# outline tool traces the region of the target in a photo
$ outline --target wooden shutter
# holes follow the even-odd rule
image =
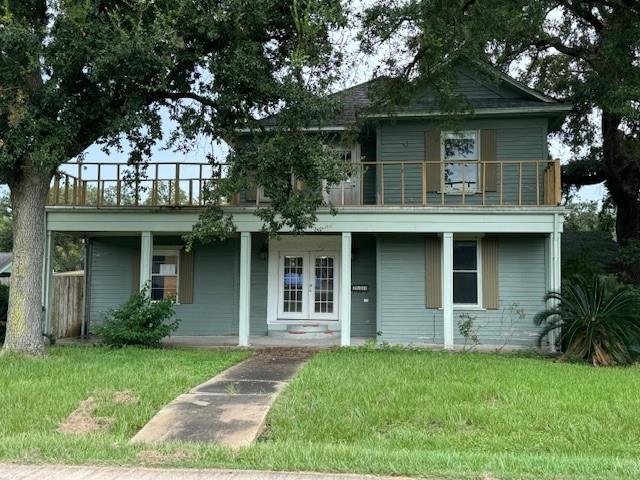
[[[441,132],[437,129],[427,130],[425,134],[425,161],[430,162],[441,162]],[[427,185],[427,192],[438,192],[441,187],[441,174],[442,172],[440,163],[427,163],[426,167]]]
[[[132,291],[132,295],[140,291],[140,266],[141,256],[140,249],[134,249],[132,256],[132,286],[131,284]]]
[[[497,135],[496,130],[488,129],[481,130],[480,147],[480,162],[497,162]],[[480,172],[480,181],[481,185],[484,178],[484,185],[481,186],[485,192],[497,192],[497,175],[498,165],[495,163],[483,163]]]
[[[178,302],[182,304],[193,304],[194,274],[194,256],[192,251],[188,252],[184,249],[181,249],[180,253],[179,270],[178,274],[179,276],[179,295]]]
[[[487,309],[499,309],[499,289],[498,282],[499,278],[498,257],[499,253],[498,240],[494,238],[487,237],[482,239],[481,245],[482,271],[482,285],[483,307]]]
[[[426,308],[433,309],[442,307],[442,275],[441,271],[442,259],[442,242],[440,238],[427,238],[426,243]]]

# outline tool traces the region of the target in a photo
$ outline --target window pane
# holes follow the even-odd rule
[[[169,256],[161,255],[154,255],[152,263],[152,274],[171,275],[177,275],[177,256],[173,255]]]
[[[297,256],[284,256],[283,287],[283,311],[290,313],[295,312],[297,313],[302,312],[303,306],[303,257]]]
[[[465,191],[474,191],[477,184],[478,168],[476,164],[458,163],[445,165],[444,174],[445,177],[444,182],[448,188],[462,191],[464,186]]]
[[[449,133],[445,134],[444,139],[444,156],[445,160],[477,160],[477,149],[476,134],[470,132],[461,134]]]
[[[453,302],[456,304],[478,304],[477,281],[477,273],[457,272],[453,272]]]
[[[455,270],[477,270],[477,241],[454,241],[453,268]]]
[[[334,268],[334,257],[326,256],[320,256],[315,258],[315,290],[314,313],[333,313],[333,290]]]

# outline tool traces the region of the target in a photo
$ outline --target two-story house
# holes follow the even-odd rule
[[[341,135],[359,115],[365,125],[357,143],[343,147],[345,160],[356,163],[355,174],[347,181],[331,187],[325,201],[337,208],[337,215],[321,208],[314,232],[268,240],[254,211],[269,200],[259,188],[239,195],[228,203],[238,232],[235,238],[186,251],[181,236],[191,230],[203,208],[200,204],[205,183],[225,173],[206,164],[150,164],[145,179],[134,186],[121,180],[132,171],[125,165],[87,162],[66,166],[53,187],[46,220],[50,252],[54,232],[72,233],[87,238],[86,285],[86,314],[90,328],[100,322],[104,311],[124,303],[133,291],[150,284],[152,298],[176,297],[176,314],[182,321],[176,335],[232,339],[245,346],[265,335],[295,340],[301,338],[333,339],[343,345],[371,337],[394,343],[455,347],[465,342],[457,326],[461,318],[472,318],[482,346],[534,346],[538,334],[532,317],[544,307],[544,292],[559,288],[563,210],[560,204],[560,163],[549,159],[547,134],[559,126],[569,108],[503,75],[498,82],[489,82],[465,68],[457,72],[458,88],[475,110],[454,129],[445,129],[432,97],[427,94],[391,115],[369,111],[369,82],[340,92],[344,107],[342,114],[323,129]],[[45,282],[47,303],[50,297],[50,282]]]

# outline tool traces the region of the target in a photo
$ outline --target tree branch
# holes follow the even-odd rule
[[[540,49],[554,48],[560,52],[573,57],[577,58],[581,58],[588,61],[587,56],[587,51],[584,49],[565,45],[559,37],[547,37],[549,38],[540,39],[533,42],[534,46]]]
[[[177,100],[188,99],[194,100],[203,105],[208,106],[215,109],[219,109],[219,104],[215,101],[210,98],[191,92],[158,92],[153,95],[154,99],[158,100],[165,99]]]
[[[578,4],[570,4],[566,6],[570,11],[581,18],[587,22],[599,33],[604,29],[604,23],[590,10],[590,6],[584,9],[584,5]]]
[[[574,172],[571,168],[567,168],[567,166],[562,166],[562,183],[567,186],[572,186],[579,187],[598,184],[605,181],[605,177],[604,173],[601,169],[593,173],[584,173]]]

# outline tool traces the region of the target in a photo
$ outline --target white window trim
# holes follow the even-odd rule
[[[457,132],[452,130],[448,131],[442,131],[440,141],[441,157],[442,161],[445,165],[448,163],[445,157],[445,149],[444,145],[447,135],[463,135],[471,134],[475,135],[476,141],[476,147],[477,157],[474,161],[477,163],[476,168],[477,171],[476,184],[475,188],[471,189],[465,189],[464,195],[472,195],[480,193],[478,186],[480,182],[481,142],[480,130],[476,129],[469,129],[467,130],[462,130]],[[462,189],[455,189],[452,187],[444,184],[444,193],[448,195],[463,195]],[[444,175],[444,167],[441,174]],[[440,190],[438,193],[442,193]]]
[[[468,304],[462,303],[452,303],[455,310],[484,310],[482,302],[483,295],[482,294],[482,259],[481,244],[482,246],[481,238],[476,237],[470,238],[454,238],[454,253],[455,251],[455,241],[476,241],[477,267],[475,271],[468,270],[467,272],[477,272],[477,302]],[[452,276],[456,270],[452,268]],[[463,270],[458,270],[458,272],[466,272]],[[452,299],[453,297],[453,291],[452,293]]]
[[[180,246],[169,246],[161,245],[153,248],[152,253],[152,260],[151,265],[153,265],[153,257],[157,255],[162,256],[176,256],[176,294],[175,303],[179,305],[180,291],[179,293],[180,283],[180,254],[182,247]],[[167,275],[154,274],[152,269],[150,280],[150,288],[149,295],[151,295],[151,290],[153,287],[153,276],[165,276]]]

